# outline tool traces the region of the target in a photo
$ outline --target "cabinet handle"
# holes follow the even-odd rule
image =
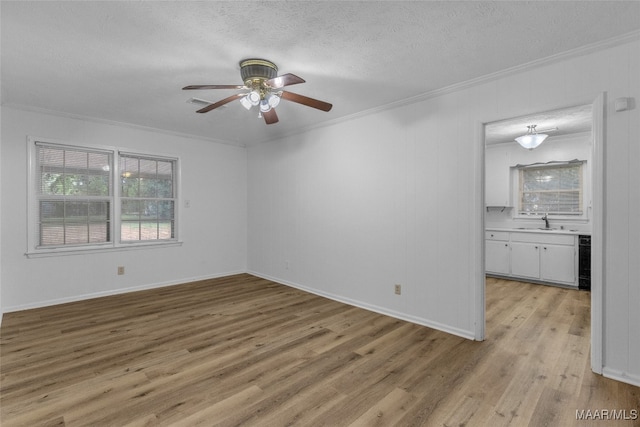
[[[491,234],[490,237],[494,237],[494,234]]]
[[[547,247],[542,248],[545,250],[547,250]]]
[[[538,246],[535,246],[535,249],[538,249]]]
[[[505,247],[507,247],[509,245],[505,243]]]

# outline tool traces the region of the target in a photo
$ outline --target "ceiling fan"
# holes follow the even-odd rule
[[[232,95],[217,102],[211,103],[196,113],[205,113],[222,106],[232,101],[239,99],[242,105],[248,110],[255,106],[259,107],[259,117],[264,117],[266,124],[278,123],[278,118],[275,108],[282,99],[294,102],[327,112],[331,110],[333,104],[283,90],[283,87],[306,82],[302,78],[290,73],[277,76],[278,68],[273,62],[264,59],[253,58],[240,61],[240,72],[245,85],[192,85],[184,87],[183,90],[215,89],[238,89],[250,91]]]

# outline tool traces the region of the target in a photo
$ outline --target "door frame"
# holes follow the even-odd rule
[[[603,315],[604,305],[603,290],[605,266],[604,257],[605,238],[604,223],[606,213],[604,205],[604,179],[605,110],[606,92],[601,92],[593,99],[568,105],[552,106],[541,111],[550,111],[573,105],[592,104],[592,156],[591,175],[590,179],[592,184],[591,242],[591,368],[594,373],[602,374],[603,366]],[[475,260],[480,267],[476,281],[477,285],[474,300],[476,316],[475,321],[475,339],[480,341],[485,339],[486,325],[486,305],[485,298],[486,282],[485,257],[485,126],[490,123],[512,117],[498,117],[492,120],[477,122],[474,155],[476,162],[476,194],[480,195],[476,199],[476,205],[480,210],[480,215],[476,216],[476,224],[480,249],[476,254]],[[536,114],[540,111],[533,111],[529,114]]]

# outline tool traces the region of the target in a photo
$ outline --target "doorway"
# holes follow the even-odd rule
[[[486,308],[485,298],[487,263],[496,262],[492,254],[487,254],[487,240],[485,236],[485,228],[501,229],[542,227],[540,214],[527,216],[522,204],[522,190],[519,186],[514,167],[550,163],[564,163],[575,159],[584,162],[585,199],[582,204],[584,211],[581,215],[550,215],[553,227],[575,231],[591,237],[592,244],[591,257],[591,368],[596,373],[602,373],[602,274],[603,198],[603,150],[604,94],[600,94],[594,102],[511,118],[506,118],[484,123],[481,131],[482,147],[481,162],[482,178],[482,277],[480,281],[483,289],[479,293],[482,306],[482,325],[484,325]],[[536,125],[538,133],[546,133],[548,137],[539,148],[529,151],[519,146],[515,138],[526,133],[527,126]],[[573,148],[581,146],[586,140],[589,144],[574,156],[570,155]],[[528,162],[526,157],[528,152],[533,154]],[[498,268],[493,264],[490,269]],[[481,332],[484,337],[484,327]]]

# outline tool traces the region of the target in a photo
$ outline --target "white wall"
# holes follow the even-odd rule
[[[592,102],[603,91],[607,92],[605,148],[606,165],[605,200],[604,371],[607,375],[640,384],[640,279],[640,222],[637,217],[640,210],[640,110],[614,113],[613,100],[618,97],[640,98],[640,42],[636,40],[601,50],[570,57],[441,94],[429,99],[345,121],[249,148],[248,186],[249,238],[248,267],[251,272],[351,303],[368,307],[466,336],[477,336],[478,305],[474,303],[480,282],[482,240],[481,167],[481,123]],[[403,284],[402,296],[393,295],[393,283]]]
[[[0,231],[0,325],[1,327],[4,312],[2,302],[2,243],[2,234]],[[2,222],[2,196],[1,198],[2,190],[2,142],[1,144],[2,136],[0,132],[0,226]],[[2,107],[0,104],[0,129],[2,125]]]
[[[138,128],[18,110],[4,106],[2,127],[1,188],[1,259],[2,307],[5,312],[97,296],[206,278],[246,271],[246,149],[237,147]],[[191,208],[186,208],[180,202],[180,238],[183,246],[28,259],[25,255],[27,248],[27,136],[48,138],[72,144],[91,146],[112,146],[135,152],[179,156],[181,170],[180,201],[191,200]],[[125,276],[116,275],[118,265],[125,266]]]
[[[578,220],[548,216],[552,227],[563,226],[567,229],[576,229],[587,233],[591,231],[589,220],[592,216],[591,209],[591,168],[592,146],[590,132],[570,135],[551,136],[540,146],[534,150],[527,150],[519,146],[516,142],[495,144],[486,147],[485,156],[485,194],[487,205],[489,199],[496,200],[508,199],[510,208],[502,210],[498,209],[489,209],[485,214],[485,223],[486,227],[506,228],[543,226],[540,219],[514,219],[517,209],[517,185],[513,184],[512,168],[518,164],[522,165],[555,161],[567,161],[576,159],[586,161],[583,179],[583,197],[586,203],[586,217]],[[496,191],[500,194],[491,194]]]
[[[465,133],[474,136],[475,122],[465,115],[458,115],[463,98],[455,94],[435,100],[385,111],[249,149],[249,268],[253,272],[328,296],[468,337],[474,337],[474,279],[475,269],[471,268],[475,238],[472,221],[467,220],[473,214],[474,174],[472,144],[460,137]],[[402,296],[394,295],[394,284],[402,284]]]

